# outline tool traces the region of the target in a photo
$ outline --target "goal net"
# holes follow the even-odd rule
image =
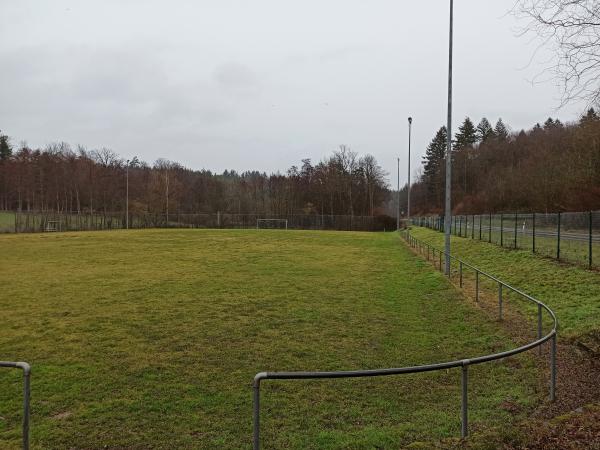
[[[288,219],[257,219],[257,229],[283,229],[288,230]]]

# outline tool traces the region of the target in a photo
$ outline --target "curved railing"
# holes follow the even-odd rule
[[[463,271],[468,268],[475,273],[476,281],[476,300],[479,301],[479,280],[481,276],[485,277],[498,284],[499,316],[502,320],[503,302],[503,290],[508,289],[537,306],[537,340],[508,351],[472,358],[451,361],[433,364],[408,367],[362,370],[319,372],[260,372],[254,377],[253,386],[253,449],[260,449],[260,385],[263,380],[292,380],[376,377],[427,372],[461,367],[461,437],[465,439],[468,435],[468,370],[469,366],[502,359],[528,351],[537,347],[541,351],[541,347],[546,341],[551,341],[550,360],[550,400],[554,402],[556,394],[556,346],[558,322],[554,312],[546,305],[533,297],[515,288],[493,276],[454,256],[450,255],[450,261],[459,264],[460,286],[463,287]],[[407,230],[403,236],[409,245],[423,255],[427,252],[427,259],[433,258],[434,265],[439,254],[439,266],[442,271],[442,257],[446,256],[445,252],[413,237]],[[552,320],[552,328],[547,334],[543,336],[543,311],[547,312]]]
[[[29,450],[29,426],[30,404],[30,380],[31,368],[29,364],[25,362],[14,362],[0,361],[0,368],[12,368],[21,369],[23,372],[23,408],[22,431],[22,446],[23,450]]]

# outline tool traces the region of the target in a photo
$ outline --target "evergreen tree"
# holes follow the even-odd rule
[[[580,124],[588,123],[592,123],[599,120],[599,115],[595,112],[594,108],[590,108],[585,115],[582,116],[580,120]]]
[[[499,139],[504,141],[508,139],[509,135],[509,133],[508,129],[504,123],[501,118],[499,118],[496,124],[494,131],[495,137]]]
[[[444,181],[443,176],[445,172],[444,164],[447,146],[447,129],[444,125],[438,131],[433,139],[427,147],[425,156],[423,160],[424,169],[423,178],[427,187],[427,191],[430,196],[431,200],[441,206],[442,195],[444,187]]]
[[[12,148],[9,141],[9,137],[5,135],[0,134],[0,160],[4,161],[8,159],[12,154]]]
[[[544,125],[544,129],[548,130],[549,129],[553,128],[555,124],[552,118],[548,118],[545,122]]]
[[[476,131],[477,135],[478,142],[485,143],[489,139],[494,137],[494,131],[488,119],[484,117],[480,122],[477,127]]]
[[[478,140],[477,131],[473,123],[469,117],[466,117],[462,125],[459,127],[458,132],[455,137],[454,148],[456,150],[464,148],[473,146]]]

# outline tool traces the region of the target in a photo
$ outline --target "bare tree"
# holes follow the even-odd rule
[[[552,74],[561,85],[562,95],[561,107],[572,101],[583,100],[588,102],[588,106],[599,103],[600,99],[600,2],[596,0],[517,0],[513,9],[515,16],[525,22],[520,31],[521,36],[532,35],[540,41],[540,48],[546,47],[556,54],[557,58],[545,72]]]

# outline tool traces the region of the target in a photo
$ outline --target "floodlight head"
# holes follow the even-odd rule
[[[412,119],[413,121],[412,117],[409,117],[408,120],[409,124],[412,124]]]

